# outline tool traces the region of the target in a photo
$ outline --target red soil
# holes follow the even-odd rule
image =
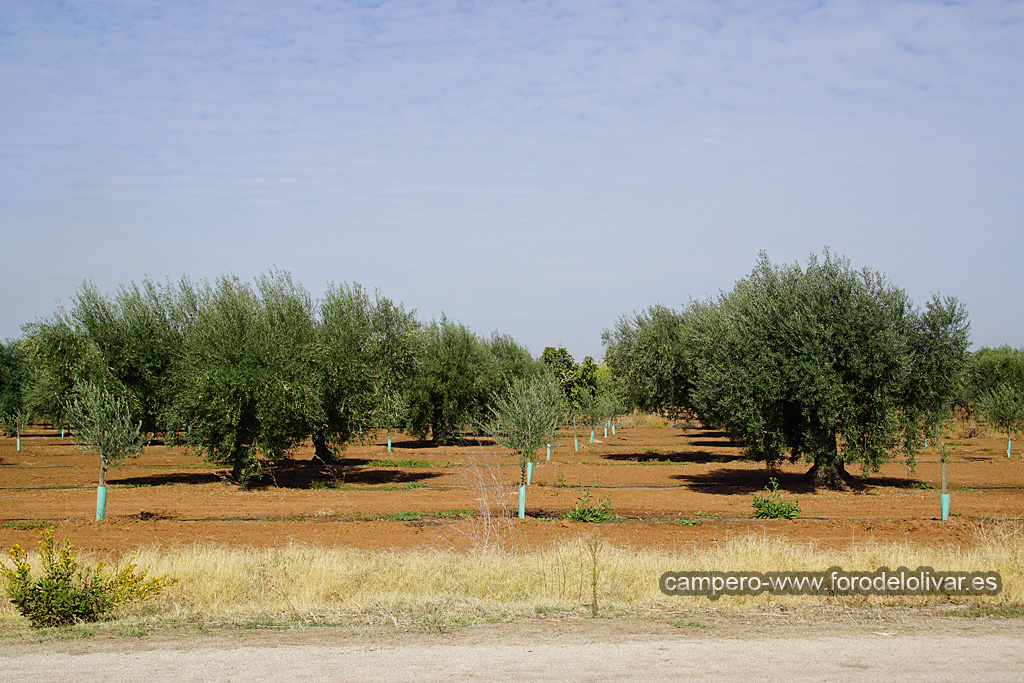
[[[314,459],[308,443],[262,487],[244,491],[225,479],[226,471],[180,449],[153,445],[141,456],[108,473],[107,519],[93,522],[99,462],[96,453],[84,453],[50,429],[36,428],[23,435],[20,453],[13,438],[0,438],[0,548],[16,543],[33,548],[39,536],[38,520],[49,520],[80,549],[116,556],[141,546],[204,542],[237,546],[278,546],[292,543],[379,548],[420,546],[463,548],[471,544],[473,519],[456,515],[480,512],[480,481],[518,483],[518,464],[509,452],[486,441],[455,447],[430,447],[399,434],[389,455],[382,434],[371,443],[349,447],[341,463],[331,469]],[[902,463],[892,463],[851,491],[814,490],[802,480],[807,464],[787,465],[770,474],[762,464],[746,461],[722,434],[706,430],[634,427],[590,442],[588,432],[575,453],[571,433],[560,435],[548,462],[542,450],[527,495],[528,519],[511,521],[518,547],[537,547],[592,531],[619,545],[680,547],[713,543],[753,533],[836,547],[866,540],[971,545],[982,525],[1024,517],[1024,459],[1006,459],[1005,439],[982,437],[961,439],[946,463],[952,515],[947,522],[939,521],[940,466],[937,452],[923,454],[913,476]],[[783,498],[800,502],[799,520],[754,520],[751,495],[762,492],[770,476],[777,477]],[[607,495],[621,520],[604,524],[570,523],[561,518],[578,503],[580,484],[592,485],[592,503]],[[509,510],[516,506],[516,488],[486,489]],[[371,460],[421,460],[414,466],[374,466]]]

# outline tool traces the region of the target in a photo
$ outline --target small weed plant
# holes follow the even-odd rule
[[[40,545],[41,576],[33,580],[26,551],[15,544],[8,552],[13,568],[4,563],[0,567],[0,573],[7,581],[7,596],[23,616],[27,618],[33,628],[69,626],[73,624],[98,621],[105,615],[123,604],[152,597],[164,588],[177,582],[177,578],[161,577],[147,579],[145,572],[137,572],[134,563],[130,561],[108,573],[103,562],[93,567],[80,565],[75,548],[66,539],[59,544],[54,542],[54,529],[43,530]]]
[[[777,480],[773,476],[765,487],[766,495],[753,494],[753,507],[755,511],[755,518],[770,519],[796,519],[800,512],[799,503],[780,499]]]
[[[612,508],[609,495],[604,495],[596,505],[591,503],[591,491],[593,486],[581,486],[581,491],[575,508],[567,513],[566,518],[570,521],[597,523],[609,522],[617,518]]]

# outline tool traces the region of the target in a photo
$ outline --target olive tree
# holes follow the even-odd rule
[[[320,306],[320,319],[314,334],[315,342],[312,359],[320,394],[323,422],[311,428],[316,454],[323,459],[333,458],[342,445],[349,441],[360,427],[391,429],[404,420],[407,401],[405,393],[409,377],[414,373],[417,361],[417,323],[412,313],[377,293],[373,299],[359,284],[329,287]]]
[[[611,371],[616,388],[627,404],[643,411],[660,413],[671,418],[677,418],[691,409],[688,394],[691,378],[691,366],[685,335],[685,313],[680,313],[661,305],[654,305],[645,312],[620,318],[615,327],[602,333],[602,340],[606,349],[605,361]]]
[[[24,343],[20,340],[0,342],[0,415],[7,414],[12,414],[21,410],[23,405],[23,390],[27,373],[27,363],[24,348]]]
[[[129,402],[125,397],[89,380],[77,385],[69,397],[64,411],[73,429],[73,438],[81,449],[97,451],[100,462],[100,467],[97,497],[96,519],[101,521],[105,517],[106,497],[106,479],[108,466],[119,467],[124,459],[134,457],[143,452],[150,437],[143,434],[141,421],[134,421],[130,413]]]
[[[691,351],[693,373],[691,399],[700,417],[744,444],[749,455],[772,463],[786,457],[813,461],[808,476],[817,484],[839,488],[853,480],[844,466],[858,463],[864,474],[877,471],[899,449],[912,467],[914,453],[936,422],[951,405],[966,364],[969,329],[965,308],[953,298],[934,297],[923,312],[914,308],[905,292],[871,269],[854,270],[846,259],[834,257],[826,251],[822,261],[812,254],[806,265],[774,266],[763,252],[752,274],[716,300],[692,303],[687,313],[686,342]]]
[[[497,443],[514,451],[519,458],[520,470],[520,496],[519,517],[525,516],[523,511],[528,464],[533,462],[535,451],[550,442],[564,414],[564,395],[558,381],[549,372],[529,377],[514,378],[504,392],[494,392],[489,409],[495,424],[488,430]]]
[[[24,398],[24,390],[28,374],[28,369],[23,340],[0,342],[0,428],[10,436],[19,436],[29,413]]]
[[[111,377],[98,346],[85,335],[75,329],[63,309],[59,309],[53,318],[34,322],[23,326],[26,333],[24,341],[28,365],[26,384],[24,390],[24,400],[28,409],[36,415],[49,417],[56,423],[63,423],[63,413],[67,402],[78,382],[89,381],[111,384]]]
[[[990,393],[1002,386],[1013,387],[1019,394],[1024,395],[1024,349],[1016,349],[1006,346],[996,348],[980,348],[972,354],[969,365],[967,382],[962,393],[962,404],[970,410],[981,409]]]
[[[625,412],[625,405],[615,392],[599,392],[586,395],[581,403],[581,412],[590,418],[590,423],[592,428],[608,424],[615,418]]]
[[[230,275],[219,278],[214,286],[205,283],[194,291],[193,318],[185,328],[178,360],[174,367],[174,417],[186,431],[186,439],[210,461],[231,465],[233,478],[245,487],[261,474],[265,466],[289,457],[292,450],[309,434],[309,426],[326,423],[318,382],[311,358],[314,352],[315,331],[312,297],[286,273],[276,271],[258,278],[255,288]]]
[[[983,396],[980,401],[980,406],[986,420],[1007,434],[1007,457],[1010,457],[1011,449],[1011,435],[1024,427],[1024,398],[1015,387],[1009,384],[1000,384]]]
[[[475,428],[483,422],[485,407],[492,388],[490,365],[492,359],[486,342],[466,327],[443,318],[422,329],[419,339],[420,358],[416,374],[410,379],[408,387],[409,404],[408,425],[421,440],[429,433],[434,443],[448,443],[459,429],[470,426]]]
[[[62,407],[77,381],[90,381],[116,387],[148,431],[165,425],[171,400],[170,371],[181,343],[181,326],[177,290],[169,284],[162,286],[145,279],[141,285],[133,283],[120,289],[111,297],[86,280],[72,298],[70,311],[59,308],[52,317],[26,326],[26,341],[33,363],[33,371],[26,394],[36,411],[49,415],[59,421]],[[187,280],[181,287],[187,290]]]

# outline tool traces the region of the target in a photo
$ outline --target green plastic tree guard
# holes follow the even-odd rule
[[[528,462],[527,467],[526,482],[528,485],[532,483],[532,475],[534,466],[534,462]]]
[[[518,511],[518,518],[523,519],[525,518],[525,497],[526,489],[525,485],[520,485],[519,488]]]
[[[96,520],[97,521],[103,520],[105,516],[105,512],[107,492],[107,486],[99,486],[97,489]]]

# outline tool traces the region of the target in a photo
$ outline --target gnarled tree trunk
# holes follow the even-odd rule
[[[841,490],[855,485],[856,478],[846,471],[844,461],[838,453],[838,435],[832,434],[830,446],[827,452],[815,454],[813,464],[806,474],[807,479],[814,485],[835,490]]]

